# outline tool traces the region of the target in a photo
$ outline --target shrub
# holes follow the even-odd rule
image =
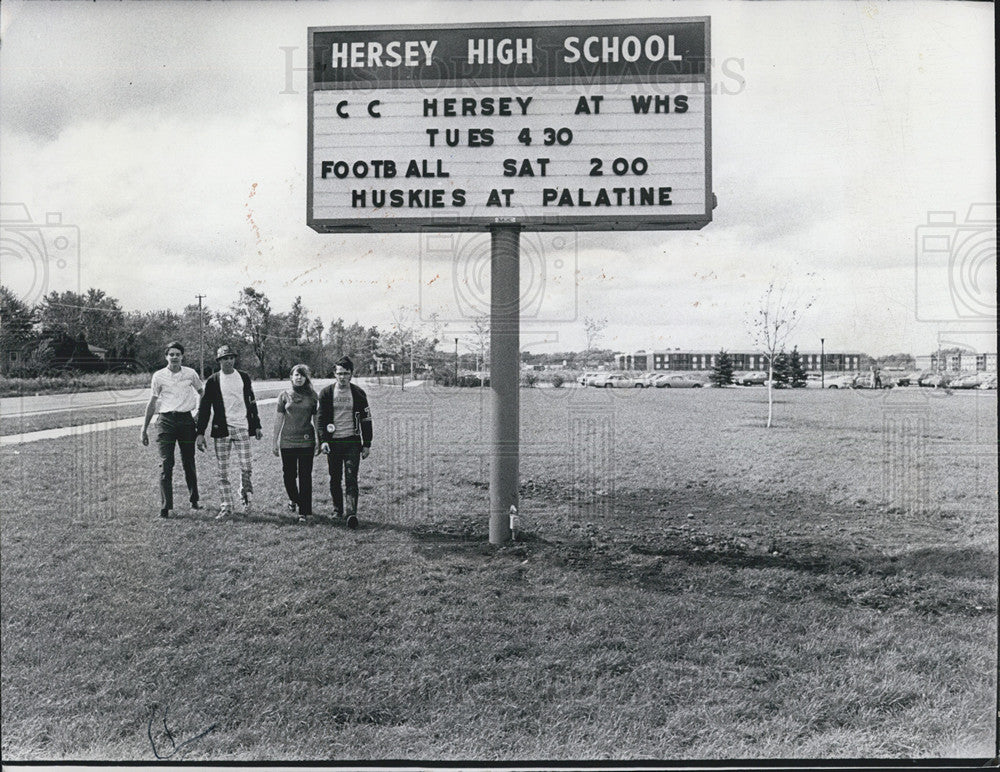
[[[562,374],[556,373],[551,380],[552,386],[555,388],[560,388],[564,384],[565,380]]]
[[[731,385],[734,381],[734,370],[731,358],[727,352],[723,349],[719,353],[716,359],[716,364],[712,372],[709,377],[710,381],[719,386]]]

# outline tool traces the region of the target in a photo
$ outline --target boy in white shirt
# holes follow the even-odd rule
[[[151,384],[151,395],[146,410],[140,437],[141,442],[145,447],[149,445],[148,428],[154,413],[158,416],[157,423],[158,429],[157,444],[161,460],[160,488],[161,500],[160,516],[166,518],[173,508],[173,496],[172,475],[174,464],[174,445],[178,444],[192,509],[200,509],[195,460],[195,440],[196,430],[193,412],[198,406],[198,397],[203,393],[203,385],[197,373],[191,368],[183,366],[184,346],[176,340],[167,344],[165,351],[167,366],[153,373]]]

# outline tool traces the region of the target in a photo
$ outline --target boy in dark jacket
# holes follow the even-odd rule
[[[360,460],[368,457],[373,437],[373,426],[367,396],[364,390],[350,382],[353,375],[354,364],[346,355],[335,364],[336,383],[324,387],[319,396],[318,419],[321,449],[327,456],[330,479],[330,488],[336,517],[343,517],[345,513],[344,491],[340,488],[342,473],[347,496],[346,503],[347,526],[351,528],[357,528],[358,476]]]
[[[225,519],[233,513],[233,498],[228,472],[231,451],[235,448],[241,472],[240,495],[244,505],[244,514],[250,514],[252,498],[250,434],[261,440],[262,431],[250,375],[235,369],[235,352],[226,344],[218,349],[216,358],[222,369],[207,379],[199,407],[196,445],[201,452],[206,448],[205,431],[211,418],[215,453],[218,464],[218,482],[220,491],[221,507],[216,519]]]

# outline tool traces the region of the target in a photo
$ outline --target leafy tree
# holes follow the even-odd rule
[[[60,293],[54,291],[43,297],[39,310],[39,320],[44,333],[51,335],[62,333],[76,340],[82,333],[88,344],[107,349],[109,357],[121,357],[127,342],[127,330],[125,324],[125,314],[116,298],[108,296],[102,289],[90,288],[84,293],[69,291]]]
[[[730,385],[733,383],[734,369],[732,359],[724,349],[719,352],[716,358],[716,363],[711,374],[710,373],[709,379],[718,386]]]
[[[879,357],[876,361],[876,365],[883,369],[887,368],[892,369],[908,369],[913,370],[916,366],[916,361],[913,355],[908,353],[898,353]]]
[[[286,318],[283,332],[287,339],[285,342],[292,345],[297,345],[306,341],[306,337],[309,322],[308,315],[308,310],[304,307],[301,296],[297,296],[293,302],[292,307]]]
[[[261,374],[266,376],[268,363],[267,356],[272,344],[272,339],[275,332],[270,302],[264,293],[250,287],[245,287],[231,308],[235,332],[239,339],[249,344],[258,361]]]
[[[771,377],[776,388],[784,388],[789,385],[791,377],[791,363],[789,355],[783,351],[777,354],[774,360],[771,370]]]
[[[366,328],[356,322],[346,327],[342,318],[332,322],[326,332],[327,343],[323,353],[324,368],[321,372],[326,375],[332,372],[333,365],[341,356],[348,355],[355,364],[355,373],[365,375],[373,371],[373,365],[376,351],[380,350],[380,331],[375,327]]]
[[[185,364],[200,371],[203,363],[205,376],[218,368],[215,358],[215,352],[222,344],[235,345],[232,329],[223,330],[218,315],[207,306],[203,305],[199,312],[199,304],[194,303],[186,305],[181,316],[176,337],[186,346]]]
[[[181,338],[181,317],[172,311],[159,310],[148,312],[131,312],[126,315],[125,323],[126,333],[124,351],[124,358],[134,360],[141,368],[152,371],[165,366],[164,346],[168,341]],[[189,366],[195,354],[190,353],[185,359]],[[191,351],[187,342],[183,341],[187,351]]]
[[[0,368],[0,372],[7,374],[11,364],[11,353],[16,354],[18,365],[22,365],[37,347],[39,342],[34,330],[36,315],[34,309],[30,308],[8,288],[0,285]]]
[[[615,360],[615,352],[610,349],[595,349],[586,352],[585,356],[576,360],[576,367],[591,368],[598,367],[602,365],[612,365]]]
[[[307,362],[311,367],[313,372],[317,375],[324,371],[325,363],[323,339],[324,331],[324,325],[320,317],[316,316],[312,321],[307,328],[306,337],[306,344],[311,352]]]
[[[795,346],[792,351],[789,360],[789,383],[792,388],[804,388],[807,383],[807,374],[800,354]]]

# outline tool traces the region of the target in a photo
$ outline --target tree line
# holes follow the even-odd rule
[[[423,333],[423,329],[401,310],[387,330],[337,318],[325,324],[319,316],[313,316],[298,296],[288,311],[276,311],[264,292],[245,286],[227,308],[215,309],[192,302],[179,313],[169,310],[125,311],[117,299],[94,287],[82,293],[52,291],[31,307],[12,292],[0,284],[0,349],[3,353],[4,376],[33,377],[61,369],[100,371],[147,372],[163,366],[163,345],[177,339],[186,346],[186,364],[199,370],[203,360],[205,373],[216,370],[214,351],[224,343],[233,347],[240,357],[241,366],[259,377],[284,378],[295,363],[307,363],[317,377],[331,377],[336,360],[346,354],[353,358],[358,374],[396,374],[413,371],[422,375],[435,371],[443,380],[455,371],[455,356],[437,349],[439,340]],[[462,364],[470,364],[473,358],[467,353]]]

